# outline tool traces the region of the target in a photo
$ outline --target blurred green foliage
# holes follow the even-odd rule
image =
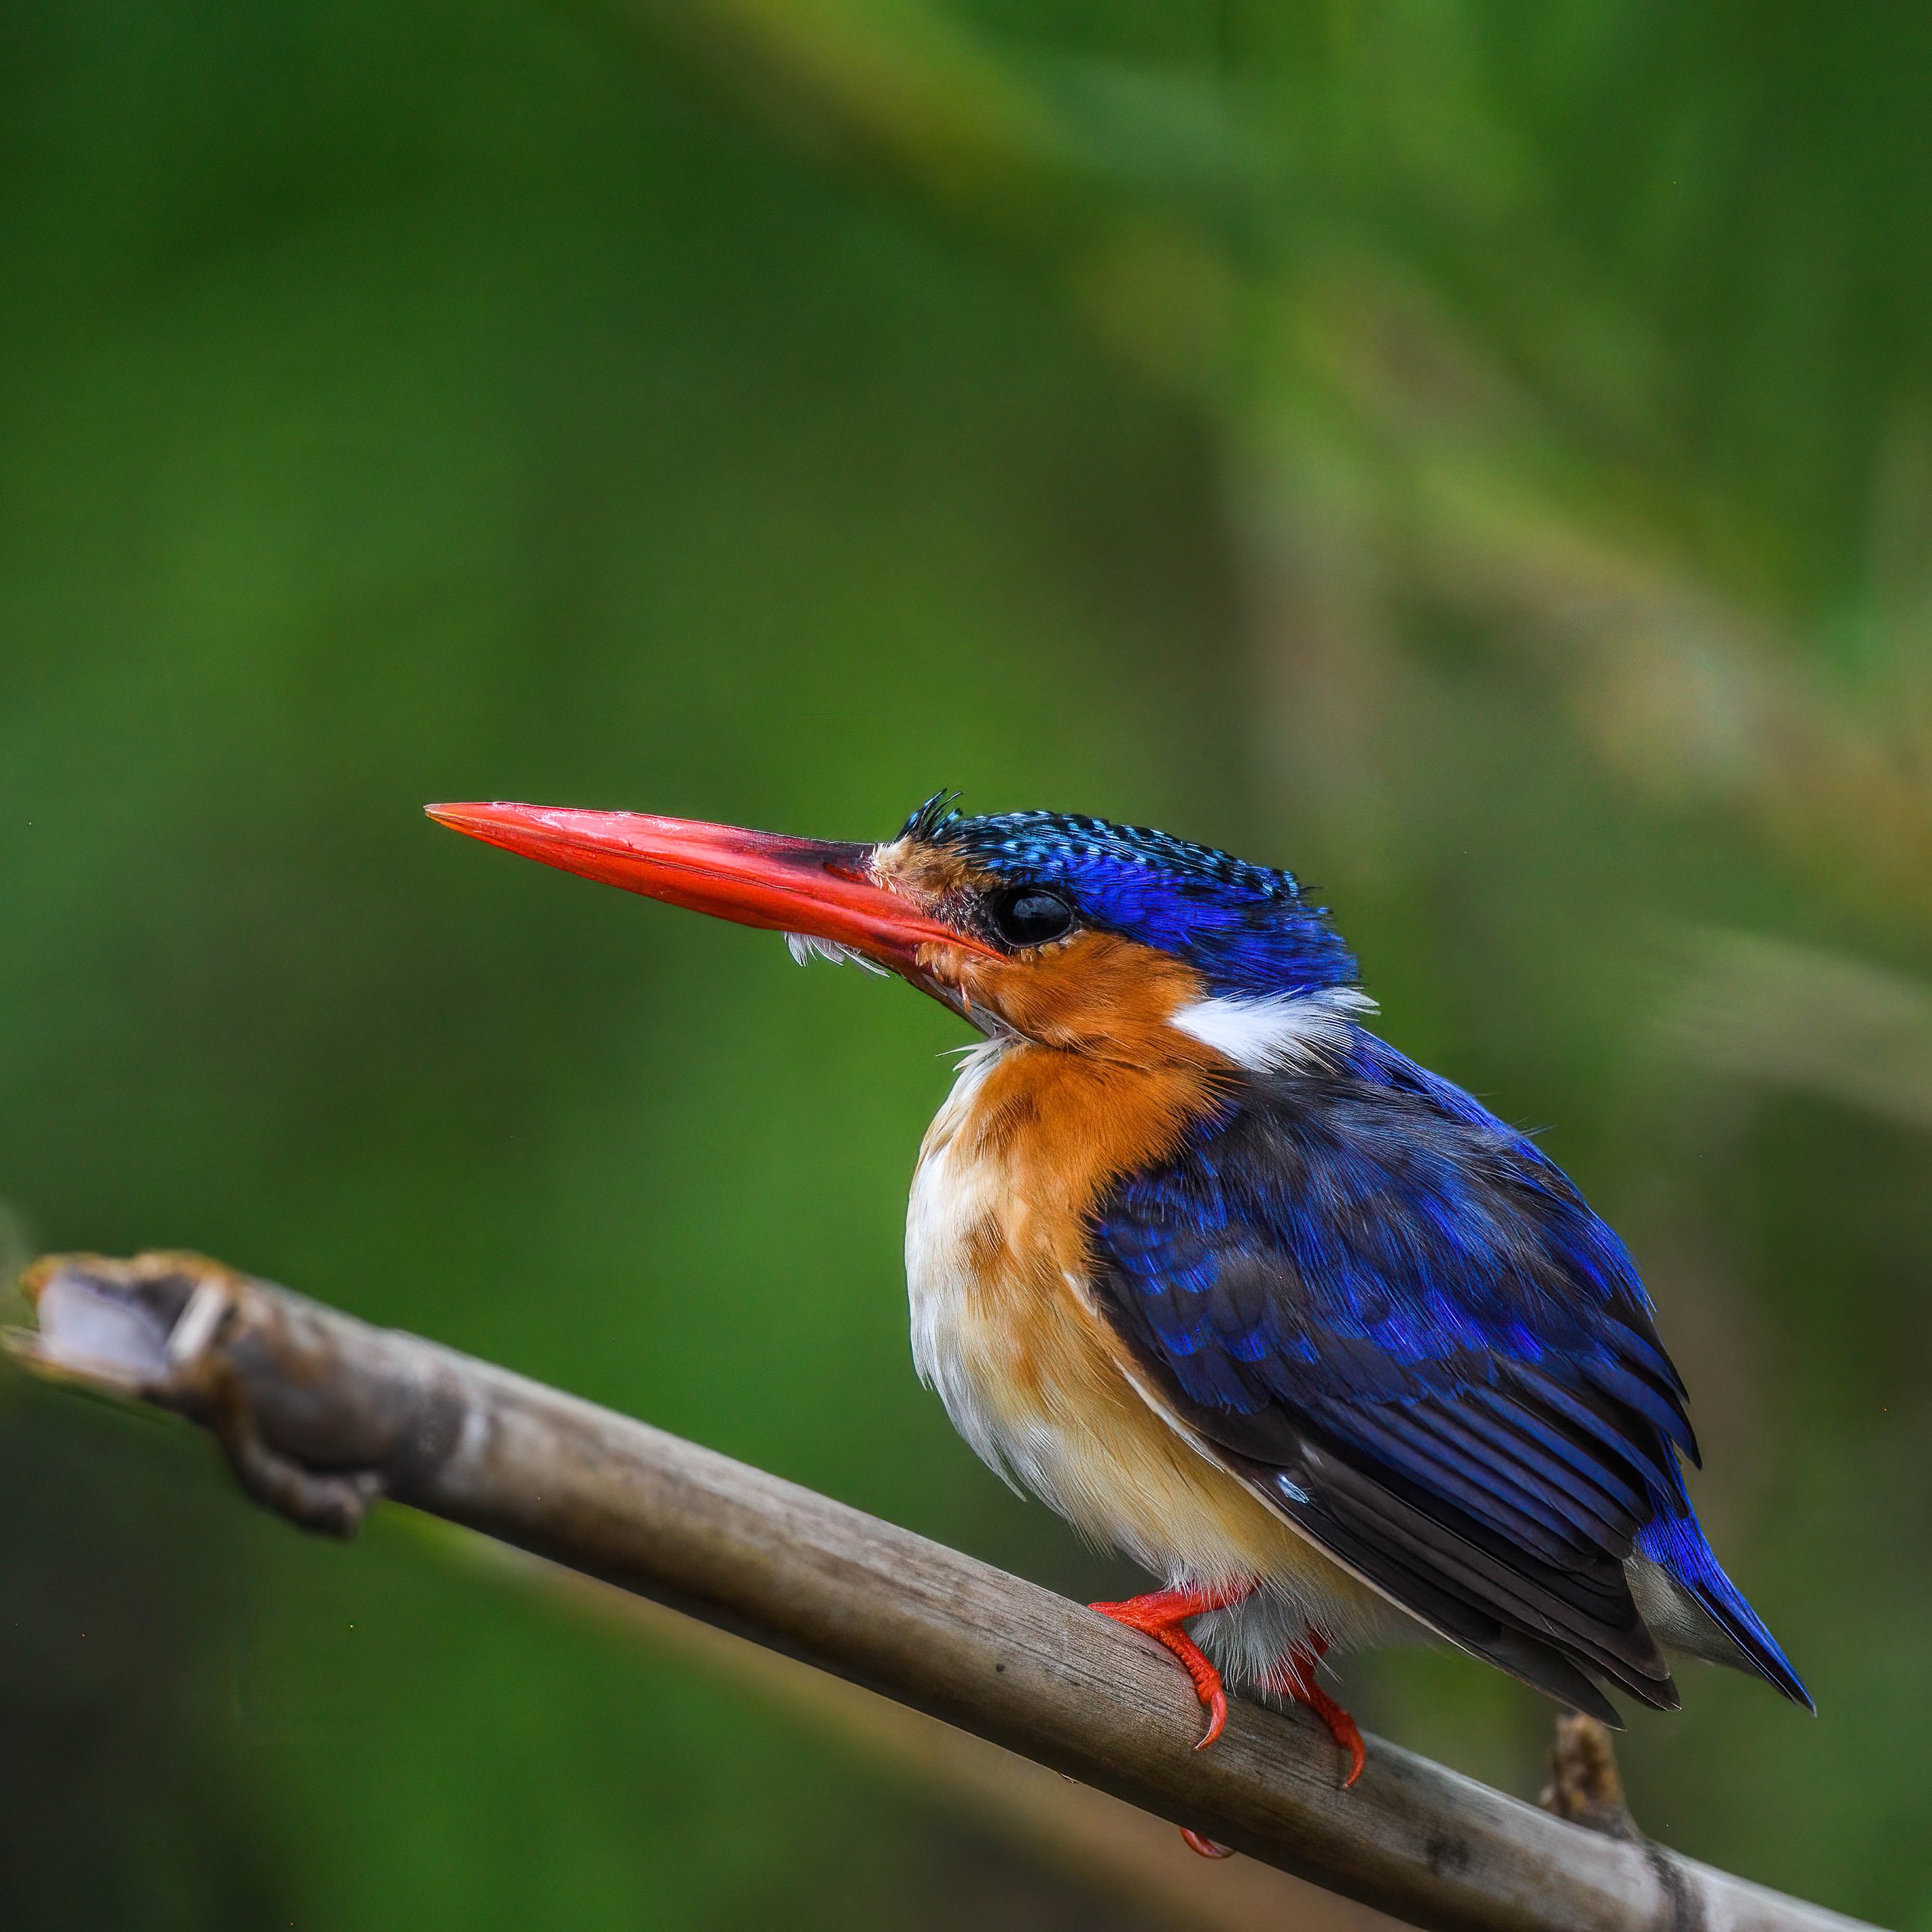
[[[1902,9],[1655,5],[834,0],[106,8],[9,8],[0,27],[0,1194],[42,1246],[189,1245],[629,1410],[1072,1591],[1126,1582],[977,1468],[909,1372],[898,1246],[905,1178],[957,1028],[904,993],[452,841],[417,816],[434,797],[533,796],[868,837],[934,788],[1157,822],[1311,873],[1336,903],[1400,1043],[1530,1123],[1636,1246],[1697,1401],[1714,1537],[1818,1694],[1815,1725],[1744,1681],[1692,1672],[1684,1714],[1637,1726],[1626,1768],[1646,1827],[1697,1855],[1885,1922],[1930,1928],[1932,1225],[1922,1095],[1932,889],[1932,23]],[[6,1378],[0,1402],[0,1900],[22,1927],[1081,1924],[1046,1874],[768,1712],[478,1579],[392,1522],[348,1551],[311,1545],[236,1504],[198,1442]],[[1376,1726],[1520,1791],[1534,1788],[1548,1708],[1457,1658],[1352,1661],[1351,1699]]]

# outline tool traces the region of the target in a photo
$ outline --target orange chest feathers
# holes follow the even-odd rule
[[[990,1303],[1016,1299],[1035,1316],[1063,1300],[1067,1277],[1085,1274],[1087,1219],[1103,1191],[1115,1179],[1155,1163],[1175,1150],[1192,1122],[1214,1105],[1210,1073],[1197,1064],[1135,1068],[1021,1043],[994,1042],[974,1051],[922,1144],[913,1204],[921,1240],[943,1244],[949,1264],[972,1276],[980,1298]]]
[[[1135,1387],[1132,1365],[1090,1297],[1087,1218],[1111,1181],[1163,1157],[1213,1101],[1212,1074],[1201,1065],[1131,1068],[1026,1045],[994,1042],[975,1051],[926,1138],[913,1190],[907,1237],[915,1363],[959,1430],[982,1459],[1094,1537],[1135,1554],[1151,1568],[1212,1574],[1255,1568],[1257,1540],[1274,1546],[1280,1534],[1260,1506],[1162,1420]]]

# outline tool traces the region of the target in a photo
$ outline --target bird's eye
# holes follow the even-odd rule
[[[995,934],[1002,942],[1015,948],[1040,945],[1065,935],[1075,923],[1072,907],[1058,892],[1034,886],[1011,888],[992,894],[987,902],[987,910]]]

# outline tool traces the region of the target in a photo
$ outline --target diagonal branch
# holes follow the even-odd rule
[[[1540,1932],[1630,1932],[1696,1926],[1708,1932],[1817,1932],[1854,1923],[1646,1845],[1582,1830],[1389,1744],[1375,1742],[1360,1784],[1342,1792],[1334,1747],[1307,1722],[1254,1706],[1238,1705],[1216,1748],[1196,1754],[1193,1700],[1154,1647],[1076,1605],[970,1558],[673,1436],[411,1336],[373,1327],[196,1256],[158,1254],[124,1261],[51,1257],[28,1272],[40,1331],[14,1339],[15,1352],[42,1371],[172,1408],[214,1431],[250,1491],[307,1526],[346,1534],[378,1493],[476,1529],[835,1672],[1290,1871],[1428,1927]]]
[[[1114,1900],[1178,1932],[1250,1932],[1276,1925],[1299,1932],[1395,1932],[1397,1921],[1253,1859],[1232,1859],[1208,1872],[1171,1826],[1122,1802],[860,1686],[606,1584],[525,1556],[490,1540],[442,1530],[442,1536],[500,1579],[519,1580],[553,1603],[581,1612],[719,1677],[860,1754],[870,1769],[898,1774],[949,1810],[971,1816],[1102,1898]]]

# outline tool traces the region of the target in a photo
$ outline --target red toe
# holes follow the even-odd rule
[[[1301,1705],[1322,1720],[1335,1743],[1349,1754],[1349,1766],[1341,1788],[1352,1788],[1366,1767],[1366,1745],[1361,1732],[1353,1716],[1319,1685],[1316,1669],[1328,1648],[1327,1641],[1311,1628],[1304,1642],[1278,1660],[1264,1681],[1266,1690]]]
[[[1195,1748],[1204,1750],[1222,1735],[1228,1718],[1228,1700],[1218,1670],[1181,1626],[1190,1618],[1239,1603],[1250,1592],[1247,1586],[1230,1590],[1172,1590],[1150,1593],[1122,1603],[1095,1603],[1088,1606],[1095,1612],[1154,1639],[1172,1653],[1186,1671],[1198,1698],[1209,1714],[1207,1729]]]
[[[1202,1857],[1214,1860],[1224,1859],[1234,1856],[1231,1849],[1188,1828],[1178,1828],[1183,1840],[1192,1850]]]

